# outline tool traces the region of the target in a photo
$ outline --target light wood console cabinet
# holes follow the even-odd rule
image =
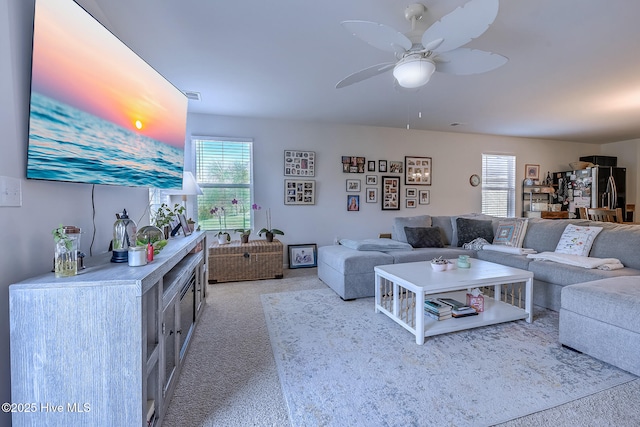
[[[16,407],[12,415],[13,426],[144,426],[161,424],[177,381],[185,354],[205,300],[207,278],[206,233],[198,232],[190,236],[173,238],[151,263],[138,267],[110,263],[110,253],[87,261],[88,267],[73,277],[56,279],[52,273],[33,278],[10,286],[10,320],[12,401]]]

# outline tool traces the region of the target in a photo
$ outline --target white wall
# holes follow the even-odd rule
[[[53,259],[53,243],[51,231],[60,223],[82,227],[81,250],[88,255],[95,225],[95,237],[92,254],[105,253],[108,248],[116,213],[126,207],[136,221],[142,216],[148,201],[148,190],[144,188],[128,188],[104,186],[96,186],[93,198],[95,205],[95,219],[92,215],[92,185],[26,180],[26,156],[28,136],[29,89],[33,0],[3,0],[0,4],[0,67],[0,91],[2,95],[0,115],[0,127],[2,131],[0,163],[0,175],[21,180],[23,201],[21,207],[0,207],[0,223],[2,227],[2,238],[0,246],[0,403],[11,401],[10,394],[9,314],[8,291],[9,284],[51,271]],[[10,426],[10,415],[0,411],[0,426]]]
[[[248,137],[254,139],[255,203],[272,209],[272,225],[286,232],[281,239],[285,244],[316,243],[320,246],[333,243],[335,237],[363,238],[376,236],[381,232],[391,232],[392,217],[422,214],[441,215],[481,211],[481,188],[469,186],[469,176],[475,173],[481,174],[481,153],[504,153],[517,155],[517,177],[524,177],[524,165],[529,163],[541,165],[541,179],[548,172],[567,170],[569,162],[577,160],[579,156],[598,153],[600,149],[597,145],[519,138],[356,126],[262,120],[194,114],[189,114],[188,134],[230,137]],[[431,204],[405,209],[403,196],[400,211],[381,211],[381,202],[374,204],[365,203],[365,176],[369,174],[347,174],[342,172],[341,157],[345,155],[363,156],[368,160],[404,160],[404,155],[432,157],[432,186],[411,186],[413,188],[430,190]],[[284,169],[283,151],[287,149],[316,151],[316,204],[312,206],[285,206],[283,201]],[[350,212],[346,210],[346,179],[362,179],[360,212]],[[262,214],[258,213],[255,227],[259,229],[266,225]],[[401,180],[401,193],[404,197],[404,179]],[[520,201],[516,208],[517,215],[522,210]]]
[[[190,114],[188,126],[188,134],[254,138],[255,194],[257,204],[272,209],[273,226],[287,232],[282,239],[285,244],[310,243],[331,244],[335,237],[365,238],[390,231],[392,218],[397,215],[446,214],[480,211],[480,188],[468,185],[469,175],[481,172],[481,153],[486,152],[508,153],[517,155],[517,175],[523,177],[525,163],[539,164],[542,172],[568,169],[568,163],[583,155],[600,154],[601,149],[625,155],[624,165],[633,171],[634,186],[640,157],[636,141],[604,146],[514,138],[367,127],[247,119]],[[107,251],[115,213],[126,207],[135,221],[143,215],[147,202],[147,190],[142,189],[96,186],[94,196],[96,213],[93,219],[91,185],[31,181],[25,179],[31,37],[33,0],[7,0],[0,3],[0,56],[5,59],[0,64],[0,91],[3,95],[0,116],[1,142],[0,175],[19,179],[22,185],[23,203],[21,207],[0,207],[0,222],[3,226],[0,260],[0,402],[10,402],[10,387],[8,290],[9,284],[50,271],[53,253],[51,230],[60,223],[78,225],[84,230],[81,249],[88,253],[95,225],[94,254]],[[380,204],[364,203],[365,174],[343,174],[340,161],[342,155],[363,156],[371,160],[404,160],[404,155],[433,157],[433,186],[425,187],[431,191],[431,205],[397,211],[381,211]],[[311,150],[317,152],[317,197],[315,206],[285,206],[283,202],[283,153],[285,149]],[[363,179],[360,212],[346,212],[346,178]],[[0,412],[0,426],[10,425],[10,416]],[[255,225],[259,228],[265,226],[264,213],[260,213]]]

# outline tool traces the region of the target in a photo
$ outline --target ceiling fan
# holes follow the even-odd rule
[[[367,21],[352,20],[340,22],[342,26],[356,36],[376,48],[395,53],[397,61],[378,64],[353,73],[336,84],[337,89],[345,87],[391,70],[398,85],[411,89],[423,87],[435,71],[457,75],[465,75],[487,72],[505,64],[509,60],[501,55],[489,52],[461,47],[484,33],[496,18],[499,6],[499,0],[473,0],[447,14],[425,30],[417,25],[426,11],[426,7],[419,3],[409,5],[405,10],[405,17],[411,24],[411,30],[404,34],[386,25]]]

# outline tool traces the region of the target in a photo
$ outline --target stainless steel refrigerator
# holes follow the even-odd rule
[[[555,172],[553,177],[554,185],[557,185],[555,195],[557,203],[562,203],[562,210],[568,210],[571,217],[577,217],[577,207],[588,207],[621,208],[625,218],[626,196],[626,168],[603,166],[597,166],[583,170]]]

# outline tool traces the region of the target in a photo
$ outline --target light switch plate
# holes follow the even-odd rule
[[[4,176],[0,176],[0,206],[5,207],[18,207],[22,206],[21,180],[18,179]]]

